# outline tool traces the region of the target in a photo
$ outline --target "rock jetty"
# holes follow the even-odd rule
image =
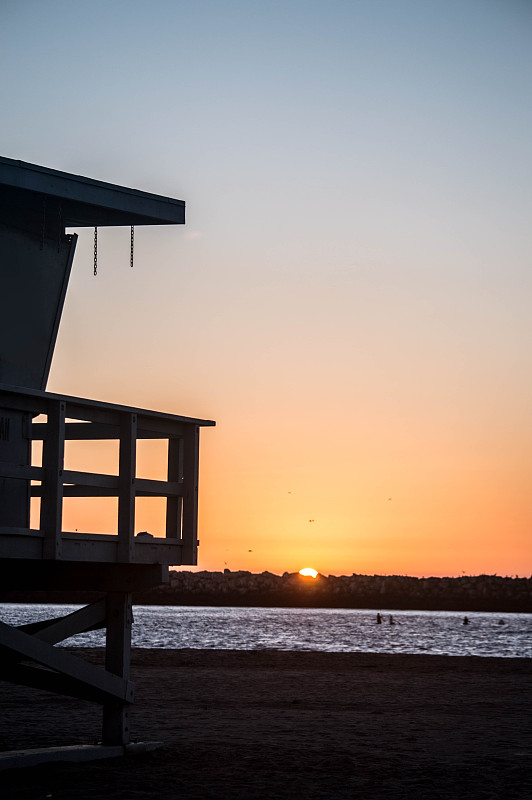
[[[532,578],[515,578],[490,575],[449,578],[367,575],[353,574],[349,576],[318,575],[316,579],[303,577],[297,573],[285,573],[280,576],[267,571],[258,574],[245,571],[231,571],[227,569],[222,572],[170,571],[170,583],[136,596],[135,602],[146,603],[186,605],[236,606],[264,606],[364,608],[378,608],[481,611],[532,612]]]
[[[134,604],[206,606],[293,607],[445,610],[458,611],[532,612],[532,578],[505,577],[489,575],[438,578],[434,577],[422,578],[405,576],[363,575],[326,576],[319,574],[315,579],[295,573],[274,574],[270,572],[253,573],[246,571],[231,571],[227,569],[222,572],[171,570],[169,582],[148,591],[133,593]],[[97,593],[31,592],[0,592],[0,602],[65,603],[86,603],[99,597]]]

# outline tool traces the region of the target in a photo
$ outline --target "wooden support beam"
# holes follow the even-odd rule
[[[132,610],[131,594],[123,593],[109,593],[107,597],[107,618],[106,659],[105,664],[107,671],[129,682],[130,672],[131,646]],[[130,740],[129,704],[114,700],[110,700],[104,704],[102,740],[105,745],[127,744]]]
[[[163,746],[163,742],[135,742],[124,746],[80,745],[46,748],[37,748],[30,750],[19,750],[0,753],[0,771],[16,768],[26,768],[46,763],[63,762],[70,762],[77,763],[117,757],[124,755],[128,756],[152,751]]]
[[[4,384],[0,384],[0,390],[2,397],[2,406],[27,411],[33,414],[47,414],[49,401],[64,400],[67,404],[67,415],[70,420],[84,420],[111,425],[116,425],[120,415],[134,412],[139,418],[139,427],[162,433],[167,432],[171,434],[179,429],[181,422],[185,425],[214,426],[214,421],[195,418],[138,408],[114,404],[83,398],[55,394],[38,390],[11,386]]]
[[[0,462],[0,478],[13,478],[29,480],[42,480],[45,475],[45,471],[40,467],[11,464],[10,463]]]
[[[137,414],[127,414],[122,416],[120,431],[119,476],[118,515],[119,561],[127,563],[134,561],[135,492],[136,458],[136,438]]]
[[[44,561],[37,559],[24,559],[0,558],[0,585],[4,591],[19,590],[28,590],[45,591],[56,590],[76,592],[80,591],[107,592],[132,592],[141,591],[168,582],[168,563],[179,563],[180,546],[164,544],[166,540],[162,538],[155,541],[162,544],[161,550],[176,550],[176,561],[169,557],[164,563],[156,563],[153,557],[150,562],[125,564],[89,560],[90,552],[86,559],[75,561]],[[143,543],[136,541],[136,548],[152,550],[151,542]],[[102,537],[116,540],[116,536]],[[81,534],[71,534],[77,538]],[[112,548],[116,550],[116,543]]]
[[[182,497],[184,490],[183,483],[173,480],[165,481],[161,481],[153,479],[146,479],[136,478],[135,482],[136,492],[137,496],[149,496],[172,497],[178,498]],[[169,440],[177,444],[181,440]]]
[[[65,435],[65,440],[118,440],[121,436],[118,422],[112,423],[88,422],[66,422]],[[151,421],[140,422],[137,433],[137,439],[177,438],[182,436],[187,424],[183,422]],[[47,436],[47,423],[32,423],[32,439],[36,441],[45,440]]]
[[[182,439],[170,439],[168,442],[168,480],[171,485],[175,485],[179,487],[179,494],[172,496],[168,494],[166,514],[166,537],[180,539],[182,532],[182,515],[183,501],[182,496],[185,490],[183,479],[183,463],[184,443]]]
[[[106,669],[110,672],[126,679],[130,677],[131,645],[131,632],[133,619],[132,604],[132,598],[130,593],[112,592],[106,596],[106,613],[107,625],[106,648]]]
[[[130,682],[128,678],[124,679],[115,674],[103,670],[82,660],[59,648],[54,647],[0,621],[0,645],[7,655],[31,660],[49,669],[57,671],[67,678],[72,678],[77,681],[82,681],[109,698],[132,703],[134,696],[134,686]],[[2,659],[0,666],[0,675],[6,661]]]
[[[101,473],[93,473],[69,470],[65,470],[63,474],[63,479],[65,484],[81,485],[98,488],[113,488],[118,495],[119,479],[117,475],[109,475]]]
[[[65,484],[63,488],[63,496],[119,496],[119,476],[94,473],[79,472],[63,470],[63,479]],[[184,491],[182,483],[136,478],[134,483],[136,496],[182,496]],[[32,496],[42,496],[46,489],[42,486],[33,486],[32,491]]]
[[[44,620],[19,626],[16,629],[31,635],[35,638],[50,644],[55,644],[79,633],[105,628],[106,622],[106,600],[102,599],[62,617]]]
[[[181,497],[184,492],[183,484],[170,483],[148,479],[141,479],[137,478],[135,481],[135,493],[136,497]],[[63,497],[118,497],[118,489],[98,487],[86,486],[78,484],[72,485],[68,484],[63,487]],[[31,497],[37,497],[42,496],[42,487],[34,485],[31,489]]]
[[[199,426],[190,426],[184,437],[184,480],[185,492],[183,502],[183,538],[182,563],[193,565],[197,565],[197,527],[198,505],[199,457]]]
[[[110,700],[108,694],[100,689],[88,684],[82,680],[47,669],[23,664],[7,659],[0,668],[0,676],[2,680],[18,685],[26,686],[61,695],[73,697],[79,699],[103,705]]]
[[[45,493],[41,501],[40,524],[41,529],[44,533],[43,557],[49,559],[61,559],[61,551],[62,505],[65,415],[66,405],[64,401],[49,401],[48,408],[48,436],[43,447],[43,464]]]

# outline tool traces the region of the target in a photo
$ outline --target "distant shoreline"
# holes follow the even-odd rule
[[[269,572],[253,573],[242,571],[204,572],[177,571],[171,570],[169,583],[145,591],[133,593],[133,603],[139,605],[239,607],[373,609],[436,611],[515,613],[532,613],[532,578],[514,578],[486,575],[455,578],[418,578],[406,576],[319,576],[315,579],[302,577],[297,573],[286,573],[281,576]],[[11,591],[0,593],[0,602],[43,603],[88,603],[101,595],[89,592],[48,592]]]

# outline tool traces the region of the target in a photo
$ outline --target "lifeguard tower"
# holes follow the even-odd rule
[[[79,760],[112,756],[143,746],[130,743],[129,712],[135,689],[130,680],[131,593],[167,582],[169,565],[196,565],[199,443],[199,429],[214,422],[49,393],[46,386],[77,240],[66,228],[119,226],[184,224],[186,204],[180,201],[0,157],[0,578],[4,589],[93,591],[104,593],[104,598],[67,616],[16,628],[0,622],[0,679],[100,703],[103,708],[102,744],[7,753],[0,756],[0,768],[51,760]],[[63,499],[72,497],[117,497],[116,534],[82,533],[62,530]],[[119,474],[102,474],[64,469],[65,441],[115,440],[119,442]],[[136,448],[138,439],[167,440],[167,480],[152,480],[136,477]],[[75,634],[106,627],[105,668],[95,666],[54,645]],[[135,501],[142,496],[166,498],[166,531],[160,538],[135,536]],[[40,498],[39,526],[30,528],[30,498]],[[35,442],[42,443],[42,459],[35,459]]]

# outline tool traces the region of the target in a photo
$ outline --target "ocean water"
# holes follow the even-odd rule
[[[463,625],[464,613],[442,611],[408,611],[380,610],[384,623],[376,625],[377,611],[368,609],[243,608],[226,607],[134,606],[133,647],[175,649],[225,649],[248,650],[270,649],[304,651],[466,655],[490,657],[532,657],[532,614],[471,612],[467,614],[469,625]],[[0,604],[0,620],[8,624],[19,625],[70,613],[80,606],[60,605]],[[96,631],[75,636],[63,642],[64,646],[97,647],[105,645],[104,632]]]

